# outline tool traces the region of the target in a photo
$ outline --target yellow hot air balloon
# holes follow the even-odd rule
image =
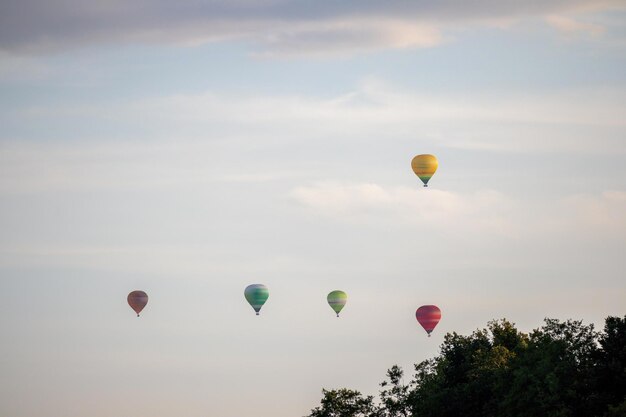
[[[422,154],[416,156],[412,159],[411,166],[414,172],[420,179],[424,183],[424,187],[427,187],[428,182],[436,171],[438,167],[438,162],[437,158],[433,155],[429,154]]]

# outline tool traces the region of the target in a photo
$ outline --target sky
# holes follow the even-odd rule
[[[436,355],[446,332],[470,333],[492,319],[507,318],[525,332],[540,326],[544,318],[580,319],[601,329],[605,316],[626,314],[626,4],[622,1],[329,1],[304,2],[292,0],[142,1],[2,0],[0,8],[0,416],[27,417],[302,416],[319,403],[322,388],[350,387],[375,396],[387,368],[398,363],[410,375],[413,364]],[[440,167],[426,189],[409,168],[413,155],[435,153]],[[439,305],[443,318],[429,339],[417,323],[414,310],[425,303]],[[271,295],[258,318],[242,296],[245,286],[266,283]],[[125,301],[128,292],[144,289],[151,299],[138,320]],[[338,320],[326,302],[326,294],[335,288],[348,292],[348,303]]]

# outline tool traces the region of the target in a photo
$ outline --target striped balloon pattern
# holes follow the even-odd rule
[[[334,290],[328,294],[327,299],[329,305],[335,312],[338,318],[340,312],[344,307],[347,301],[347,295],[344,291],[338,290]]]
[[[416,319],[428,334],[429,338],[434,329],[437,325],[441,318],[441,310],[437,306],[433,305],[425,305],[420,307],[416,311]]]
[[[253,284],[246,287],[244,293],[245,297],[248,302],[252,307],[256,313],[256,315],[259,315],[260,310],[267,300],[269,296],[269,290],[265,285],[261,284]]]
[[[437,158],[433,155],[429,154],[422,154],[416,156],[412,159],[411,166],[414,172],[420,179],[424,184],[426,188],[429,181],[436,171],[438,167],[438,162]]]
[[[135,290],[128,294],[127,301],[130,306],[136,313],[139,318],[140,313],[148,303],[148,295],[143,291],[139,290]]]

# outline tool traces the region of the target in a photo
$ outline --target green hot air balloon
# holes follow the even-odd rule
[[[258,316],[260,310],[267,300],[269,296],[269,290],[265,285],[261,284],[254,284],[247,286],[244,292],[245,298],[255,311]]]
[[[338,318],[340,312],[344,307],[347,301],[347,295],[345,292],[338,290],[334,290],[328,294],[327,299],[329,306],[334,310]]]

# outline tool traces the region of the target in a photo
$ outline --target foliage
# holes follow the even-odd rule
[[[545,319],[544,325],[528,334],[520,332],[513,323],[503,319],[489,322],[486,329],[477,330],[467,337],[454,333],[446,334],[438,356],[415,365],[415,375],[406,385],[403,381],[403,370],[396,365],[389,369],[377,402],[371,396],[365,397],[358,392],[344,389],[323,392],[321,407],[314,408],[308,417],[487,417],[503,416],[514,417],[538,416],[555,417],[626,417],[626,317],[607,317],[603,332],[596,332],[592,325],[584,325],[581,321]]]
[[[323,390],[323,397],[321,401],[321,406],[312,410],[310,417],[378,417],[378,407],[375,406],[372,396],[363,397],[359,391],[345,389],[337,390]]]
[[[381,406],[379,415],[382,417],[394,417],[399,416],[406,417],[410,416],[410,407],[409,396],[415,384],[406,385],[402,384],[403,370],[395,364],[392,368],[387,371],[387,377],[389,381],[382,382],[380,386],[384,388],[380,393]]]

